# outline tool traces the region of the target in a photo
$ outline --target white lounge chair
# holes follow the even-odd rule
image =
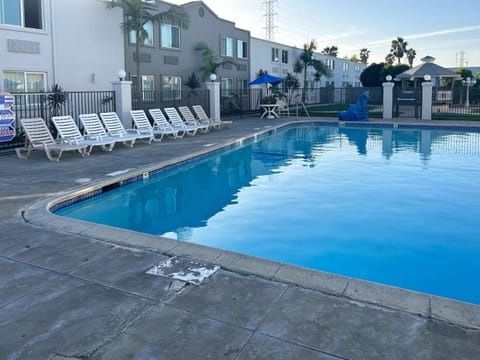
[[[83,136],[77,126],[74,120],[71,116],[55,116],[51,118],[57,130],[58,137],[80,145],[84,145],[88,146],[87,155],[91,152],[94,146],[101,146],[102,150],[107,151],[112,151],[115,144],[115,140],[103,139],[97,137]]]
[[[119,141],[122,141],[122,139],[128,139],[128,141],[134,140],[131,142],[131,146],[133,146],[136,140],[143,140],[150,144],[153,141],[154,135],[148,132],[146,133],[136,129],[125,129],[125,128],[115,112],[109,112],[105,113],[100,113],[100,117],[107,131],[108,135],[118,137]]]
[[[277,106],[276,113],[280,116],[290,116],[290,110],[288,105],[286,101],[282,100],[277,100],[276,104]]]
[[[148,110],[154,122],[154,127],[166,129],[171,129],[175,131],[177,131],[177,137],[182,137],[185,135],[186,131],[183,127],[175,127],[170,123],[168,121],[161,110],[157,108],[153,109]]]
[[[117,142],[122,142],[124,146],[132,147],[136,140],[136,136],[126,136],[122,137],[116,136],[110,136],[106,131],[100,119],[96,113],[91,113],[89,114],[80,114],[79,117],[84,129],[84,131],[88,136],[93,137],[99,139],[103,139],[112,141]]]
[[[219,119],[213,119],[209,118],[201,105],[194,105],[192,107],[196,114],[198,119],[206,119],[211,123],[214,128],[219,129],[223,128],[224,127],[231,127],[233,123],[232,121],[226,121]]]
[[[168,135],[176,139],[178,131],[174,129],[170,126],[169,128],[161,128],[157,126],[153,127],[152,126],[147,116],[143,110],[131,110],[131,115],[135,125],[135,127],[143,133],[150,132],[154,137],[154,141],[161,141],[164,135]]]
[[[88,146],[73,143],[65,139],[54,139],[45,122],[42,118],[30,118],[28,119],[20,119],[21,125],[25,132],[25,146],[22,148],[15,148],[18,158],[27,159],[32,150],[44,150],[47,156],[50,161],[59,161],[64,151],[77,151],[84,157]],[[59,155],[54,156],[54,152]]]
[[[194,136],[197,132],[199,128],[196,124],[197,123],[184,122],[180,116],[175,108],[171,107],[169,108],[165,108],[164,110],[167,115],[169,120],[174,128],[183,129],[187,135]]]
[[[177,108],[180,112],[183,118],[185,123],[189,123],[196,124],[198,127],[200,132],[207,133],[211,130],[210,129],[211,125],[209,121],[204,119],[198,119],[198,121],[187,106],[181,106]]]

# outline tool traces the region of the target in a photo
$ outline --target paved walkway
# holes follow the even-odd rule
[[[59,163],[50,163],[42,152],[34,152],[29,160],[19,160],[14,154],[0,157],[0,359],[275,359],[457,359],[480,359],[480,307],[437,299],[424,295],[226,252],[168,240],[157,241],[152,236],[82,224],[45,214],[45,200],[111,180],[106,174],[128,168],[138,170],[159,163],[165,163],[258,133],[287,120],[263,120],[247,118],[235,120],[233,128],[178,140],[169,140],[151,145],[137,145],[131,149],[117,145],[112,153],[95,152],[85,160],[67,152]],[[171,255],[189,256],[221,265],[221,269],[198,287],[164,277],[146,275],[145,271]],[[88,183],[79,186],[78,179],[91,179]]]

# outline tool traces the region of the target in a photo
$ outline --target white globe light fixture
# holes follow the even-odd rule
[[[430,81],[431,79],[431,75],[427,74],[424,75],[424,80],[426,81]]]
[[[469,98],[469,89],[473,84],[474,83],[470,77],[468,77],[464,80],[462,80],[462,85],[466,87],[466,91],[465,106],[467,109],[470,105]]]
[[[116,76],[120,79],[118,80],[123,81],[125,79],[126,75],[126,74],[125,70],[121,69],[118,69],[116,73]]]
[[[392,81],[392,76],[391,75],[387,75],[386,78],[386,79],[388,82]]]
[[[210,73],[209,79],[213,82],[217,79],[217,75],[213,73],[211,75]]]

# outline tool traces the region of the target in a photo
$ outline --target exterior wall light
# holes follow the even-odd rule
[[[120,79],[118,80],[123,81],[125,79],[126,75],[126,74],[125,70],[121,69],[118,69],[116,73],[116,76]]]

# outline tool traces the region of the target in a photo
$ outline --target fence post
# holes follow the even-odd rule
[[[112,87],[115,94],[115,102],[116,108],[115,110],[123,124],[127,128],[131,128],[131,118],[130,111],[132,108],[132,102],[131,81],[120,81],[112,81]]]
[[[385,82],[382,84],[383,88],[383,118],[386,119],[392,119],[393,115],[393,91],[394,83],[390,82]]]
[[[430,81],[424,81],[426,82],[422,82],[422,116],[422,120],[431,120],[432,118],[432,99],[433,83]]]
[[[220,114],[220,83],[218,82],[213,81],[205,83],[209,92],[210,115],[210,119],[217,121],[221,119]]]

